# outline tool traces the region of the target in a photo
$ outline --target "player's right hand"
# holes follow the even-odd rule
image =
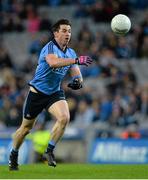
[[[94,61],[90,58],[92,57],[86,56],[79,56],[79,57],[74,60],[76,60],[76,64],[80,65],[84,65],[87,66],[93,62]]]

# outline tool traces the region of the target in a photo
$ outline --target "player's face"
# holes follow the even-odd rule
[[[69,25],[60,25],[59,31],[55,32],[55,37],[58,41],[59,42],[65,46],[69,43],[71,36],[71,26]]]

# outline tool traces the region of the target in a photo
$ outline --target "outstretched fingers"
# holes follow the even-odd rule
[[[92,64],[93,60],[89,57],[87,57],[86,63],[87,65]]]

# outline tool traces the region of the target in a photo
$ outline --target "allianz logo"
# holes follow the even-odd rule
[[[112,162],[120,162],[127,163],[125,162],[138,163],[143,163],[147,161],[148,161],[147,156],[148,152],[148,148],[147,147],[129,146],[124,145],[121,143],[107,143],[101,142],[103,143],[97,143],[97,145],[92,155],[92,161],[98,161],[107,162],[105,161]]]

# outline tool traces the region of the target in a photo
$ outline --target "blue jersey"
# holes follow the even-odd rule
[[[72,49],[67,47],[63,52],[55,40],[52,40],[43,47],[40,54],[34,78],[29,82],[29,84],[38,90],[45,94],[50,95],[55,92],[61,89],[61,83],[64,77],[71,66],[78,66],[76,65],[71,65],[58,68],[54,68],[50,67],[50,66],[45,59],[45,57],[49,54],[53,54],[57,55],[58,58],[75,58],[77,57],[75,51]]]

